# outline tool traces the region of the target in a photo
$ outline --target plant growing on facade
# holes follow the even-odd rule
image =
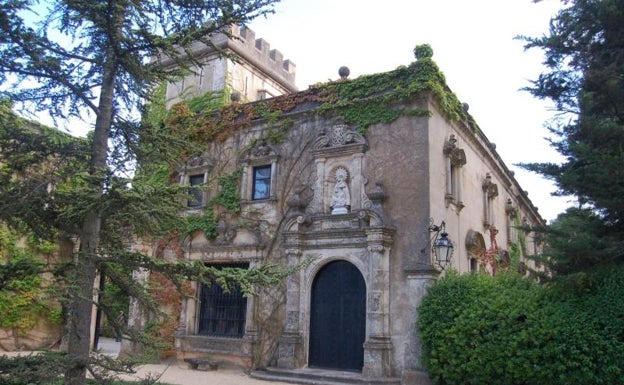
[[[114,233],[105,233],[107,225],[116,221],[105,219],[106,209],[119,209],[109,198],[115,195],[126,203],[138,203],[140,181],[135,181],[131,190],[118,176],[134,157],[138,146],[137,133],[140,125],[133,123],[132,114],[149,96],[150,89],[157,83],[171,78],[194,61],[194,57],[182,55],[184,48],[199,40],[210,46],[209,38],[216,33],[228,33],[229,24],[243,24],[258,16],[270,13],[274,0],[234,1],[216,4],[212,2],[111,1],[106,3],[76,2],[59,0],[40,8],[40,13],[32,12],[32,1],[14,1],[0,5],[0,63],[0,78],[3,96],[39,111],[47,110],[57,117],[85,116],[87,110],[96,118],[89,151],[85,155],[86,167],[79,168],[82,209],[64,213],[65,217],[77,224],[71,233],[80,239],[75,265],[68,265],[67,275],[76,289],[67,299],[69,317],[74,321],[68,324],[68,349],[72,364],[65,373],[67,384],[83,384],[88,363],[91,293],[102,248],[108,242],[120,244]],[[158,55],[169,57],[179,64],[173,72],[149,61]],[[36,220],[23,220],[26,226],[36,226]]]
[[[447,85],[444,76],[431,58],[433,52],[428,45],[417,46],[418,53],[422,50],[429,54],[419,56],[418,60],[407,66],[402,66],[390,72],[361,76],[356,79],[313,85],[308,90],[289,95],[284,95],[269,99],[247,104],[235,103],[225,106],[216,112],[210,109],[199,112],[192,111],[188,102],[181,102],[173,106],[165,122],[166,127],[174,131],[186,131],[198,142],[206,143],[215,140],[223,141],[234,131],[248,127],[251,122],[258,119],[266,119],[274,127],[289,128],[288,119],[279,117],[291,111],[297,106],[304,103],[313,103],[318,106],[314,109],[317,114],[334,113],[338,112],[348,123],[357,125],[362,134],[373,124],[392,122],[401,116],[428,116],[430,111],[422,110],[406,109],[400,106],[402,102],[427,93],[433,94],[445,113],[445,117],[452,121],[466,120],[476,133],[479,128]],[[280,141],[278,137],[273,141]]]

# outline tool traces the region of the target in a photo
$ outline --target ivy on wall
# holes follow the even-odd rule
[[[0,315],[0,328],[5,328],[13,330],[19,335],[24,335],[35,327],[42,317],[53,323],[59,323],[61,317],[59,309],[51,305],[50,295],[46,290],[46,282],[42,275],[45,266],[39,255],[48,254],[55,250],[55,246],[47,242],[41,242],[32,236],[24,236],[0,226],[0,260],[4,263],[0,264]]]
[[[373,124],[392,122],[402,116],[431,116],[430,110],[407,107],[420,97],[424,100],[431,96],[440,107],[445,118],[451,121],[465,121],[474,131],[478,130],[476,123],[467,113],[455,95],[446,84],[445,77],[432,59],[433,51],[428,44],[416,46],[414,53],[417,60],[407,66],[401,66],[393,71],[314,85],[307,90],[250,103],[229,102],[229,92],[210,92],[204,95],[174,104],[168,112],[161,108],[157,118],[172,132],[188,138],[191,143],[202,144],[217,141],[223,141],[235,132],[248,127],[255,121],[266,121],[262,139],[271,144],[282,143],[285,132],[292,127],[293,121],[288,117],[288,113],[295,111],[298,107],[319,115],[339,114],[347,123],[356,125],[362,134]],[[200,230],[213,240],[217,235],[218,214],[215,205],[234,213],[240,212],[240,197],[238,193],[238,183],[242,170],[238,170],[230,175],[218,176],[219,193],[208,202],[202,214],[186,216],[179,228],[181,235],[185,236]]]
[[[217,229],[218,219],[215,210],[215,206],[217,205],[228,211],[235,213],[239,213],[241,209],[240,202],[239,186],[238,184],[243,170],[240,168],[228,175],[222,175],[218,177],[218,183],[220,187],[219,192],[208,201],[201,215],[189,215],[183,218],[183,222],[180,227],[180,232],[182,236],[187,236],[197,231],[202,231],[209,239],[213,239],[217,237]]]
[[[192,107],[193,103],[181,102],[173,106],[164,123],[172,131],[187,132],[194,140],[205,143],[216,140],[223,141],[235,131],[249,126],[252,121],[263,119],[279,125],[285,114],[304,104],[311,106],[311,110],[319,114],[338,113],[349,123],[357,126],[363,134],[370,125],[381,123],[389,123],[403,116],[428,116],[432,113],[425,109],[405,108],[405,104],[417,98],[432,95],[440,107],[445,117],[451,121],[465,121],[474,131],[478,130],[478,126],[446,84],[445,77],[431,58],[433,51],[427,44],[415,47],[417,60],[409,65],[399,67],[393,71],[315,85],[304,91],[246,104],[232,103],[216,111],[211,109],[198,111]]]

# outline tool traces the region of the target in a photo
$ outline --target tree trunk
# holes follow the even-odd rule
[[[69,314],[67,321],[68,343],[68,354],[72,363],[66,373],[66,383],[70,385],[83,385],[86,380],[86,371],[91,345],[91,326],[94,292],[94,283],[96,275],[96,260],[100,238],[101,220],[101,213],[91,209],[85,216],[80,233],[80,246],[78,254],[74,259],[74,280],[75,290],[72,295]],[[102,196],[107,163],[108,142],[113,113],[114,88],[116,73],[116,59],[113,47],[109,46],[103,69],[102,84],[91,151],[91,160],[89,172],[92,179],[92,192],[97,200]]]

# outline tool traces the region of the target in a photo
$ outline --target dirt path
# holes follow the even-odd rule
[[[242,369],[234,367],[221,367],[215,371],[205,371],[189,369],[187,363],[171,360],[173,361],[166,361],[156,364],[147,364],[138,367],[136,373],[132,375],[125,374],[120,376],[120,379],[138,381],[148,378],[159,378],[158,383],[166,383],[176,385],[266,385],[277,384],[288,385],[287,383],[281,382],[272,382],[260,380],[252,378]],[[119,343],[109,338],[102,338],[99,343],[99,349],[104,353],[116,357],[119,352]],[[0,352],[0,354],[9,356],[29,354],[31,352]]]

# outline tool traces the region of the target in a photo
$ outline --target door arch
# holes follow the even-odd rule
[[[313,281],[311,295],[310,323],[309,366],[332,369],[354,371],[361,371],[363,366],[363,360],[366,323],[366,287],[365,282],[359,270],[352,264],[346,261],[340,260],[329,263],[319,271]]]

